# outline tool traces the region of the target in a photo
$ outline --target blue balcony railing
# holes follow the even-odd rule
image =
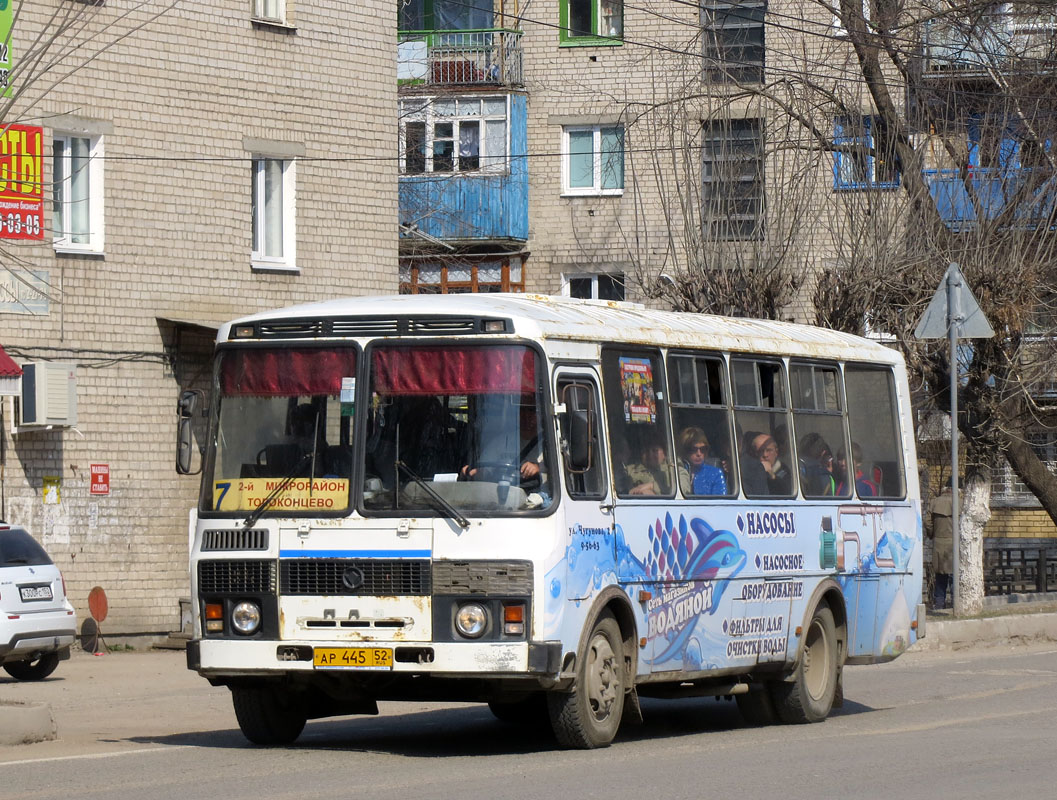
[[[1055,222],[1054,212],[1057,207],[1057,178],[1051,173],[1036,169],[1017,169],[1007,170],[978,168],[971,170],[968,188],[956,170],[927,170],[925,174],[933,200],[942,218],[954,230],[965,230],[973,228],[981,221],[994,221],[1001,214],[1009,213],[1009,225],[1022,228],[1052,227]]]
[[[501,29],[448,31],[414,31],[400,32],[398,39],[398,81],[403,84],[415,84],[431,86],[462,85],[523,86],[523,63],[520,31]]]

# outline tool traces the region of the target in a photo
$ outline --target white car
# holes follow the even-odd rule
[[[76,614],[66,597],[65,582],[61,573],[38,542],[22,528],[8,526],[0,523],[0,664],[14,679],[30,681],[42,680],[54,671],[59,661],[69,658],[71,646],[76,636]]]

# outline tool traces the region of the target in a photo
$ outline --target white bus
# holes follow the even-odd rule
[[[842,667],[894,659],[923,635],[921,514],[910,400],[903,360],[896,351],[851,335],[785,323],[655,311],[633,304],[519,295],[446,295],[337,300],[252,315],[219,329],[201,494],[190,560],[195,622],[187,666],[231,692],[240,729],[255,744],[289,744],[312,717],[377,713],[378,700],[434,699],[487,702],[498,718],[512,721],[545,714],[563,747],[608,746],[623,720],[641,715],[640,697],[733,696],[749,723],[822,721],[842,699]],[[178,468],[189,467],[191,397],[183,395]]]

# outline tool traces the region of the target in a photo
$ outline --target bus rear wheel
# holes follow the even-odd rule
[[[269,687],[231,687],[233,704],[239,727],[246,738],[255,744],[269,746],[290,744],[297,739],[306,724],[307,716],[296,708],[296,695],[282,694],[277,690]]]
[[[831,609],[823,603],[816,608],[806,631],[802,656],[790,681],[785,682],[777,681],[771,684],[772,696],[778,714],[782,721],[788,724],[812,723],[824,720],[832,709],[835,697],[839,671],[836,627]]]
[[[575,685],[570,693],[548,693],[548,707],[552,728],[560,745],[571,748],[586,749],[605,747],[611,743],[620,726],[628,680],[626,673],[622,636],[616,620],[608,614],[599,618],[592,629],[583,656],[579,661]]]

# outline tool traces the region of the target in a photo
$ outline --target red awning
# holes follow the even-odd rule
[[[18,377],[22,375],[22,370],[7,354],[0,345],[0,377]]]

